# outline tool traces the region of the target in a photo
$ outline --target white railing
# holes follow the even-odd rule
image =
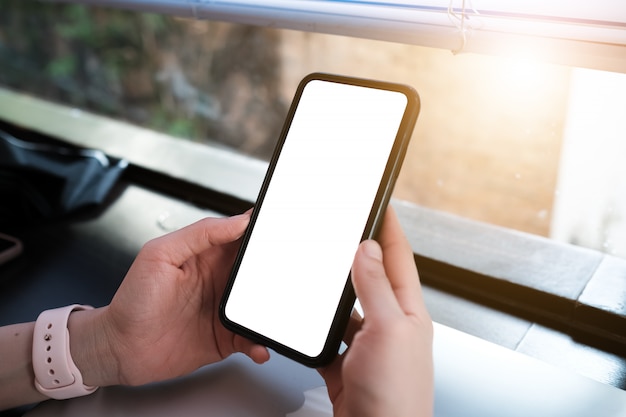
[[[91,4],[176,15],[191,18],[227,21],[262,26],[317,32],[406,43],[451,50],[455,53],[472,52],[491,54],[530,54],[545,61],[579,67],[585,67],[626,73],[626,3],[622,0],[597,0],[590,2],[563,0],[413,0],[220,0],[47,0]]]

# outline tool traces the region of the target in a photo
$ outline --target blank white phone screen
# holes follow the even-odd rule
[[[398,92],[317,80],[312,80],[305,86],[241,262],[225,308],[226,318],[310,357],[317,357],[322,351],[377,192],[407,104],[406,95]]]

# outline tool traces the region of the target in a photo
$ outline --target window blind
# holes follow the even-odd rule
[[[263,26],[391,41],[447,49],[456,53],[471,52],[503,55],[531,55],[547,62],[626,73],[626,3],[622,0],[601,0],[578,2],[567,0],[389,0],[140,0],[47,0],[90,4],[177,15],[183,17],[224,21]]]

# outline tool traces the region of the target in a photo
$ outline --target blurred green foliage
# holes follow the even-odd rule
[[[174,18],[170,16],[72,4],[23,0],[0,0],[0,85],[115,118],[122,119],[176,136],[199,141],[219,141],[264,158],[269,157],[287,109],[280,97],[276,33],[264,29]],[[237,102],[236,88],[253,89],[247,102]],[[238,116],[243,121],[233,123],[233,117],[227,117],[233,109],[245,109]],[[242,74],[253,82],[243,85],[231,81]],[[264,94],[254,94],[257,89]]]

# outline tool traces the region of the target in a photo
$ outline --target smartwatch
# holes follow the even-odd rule
[[[65,399],[87,395],[92,393],[99,387],[85,385],[80,372],[72,359],[70,349],[70,337],[67,325],[70,314],[74,311],[94,309],[90,306],[74,304],[69,306],[44,311],[38,317],[34,328],[32,358],[35,379],[34,383],[37,390],[48,397],[56,399]]]

